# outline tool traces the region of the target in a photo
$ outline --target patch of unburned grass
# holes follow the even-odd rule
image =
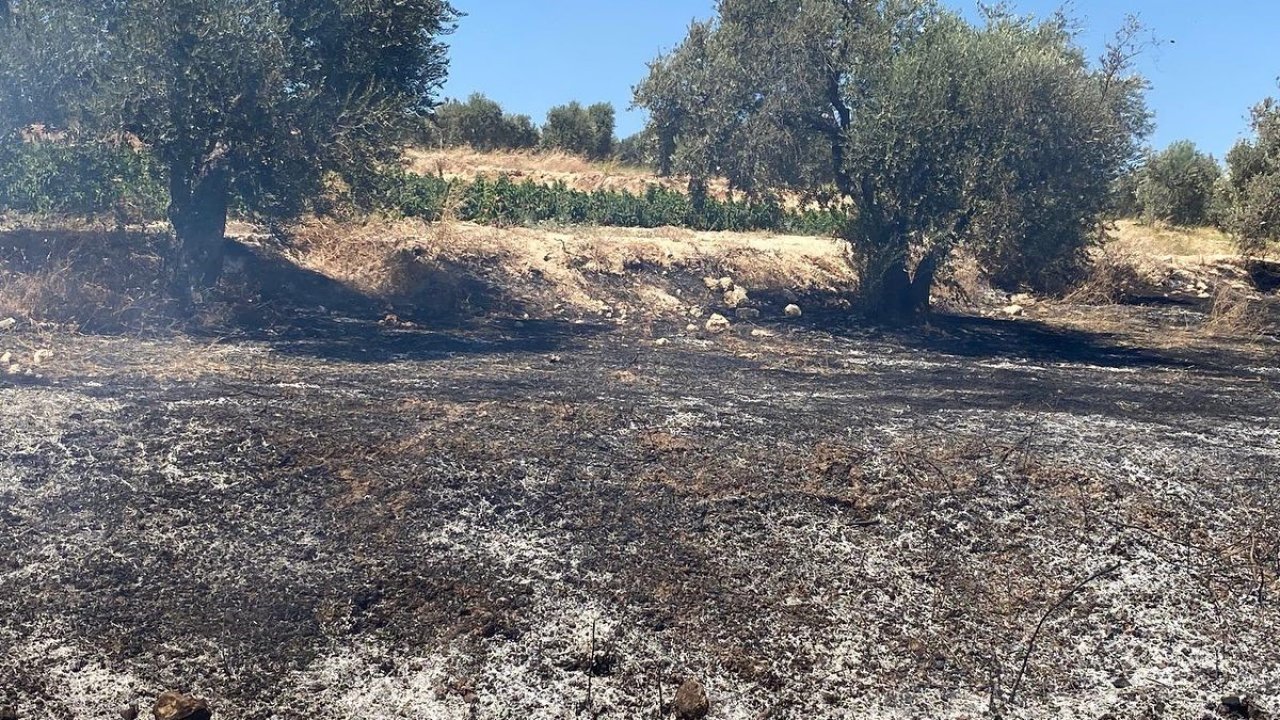
[[[1188,228],[1124,220],[1116,223],[1110,245],[1119,251],[1144,256],[1173,256],[1177,257],[1200,256],[1238,256],[1238,251],[1228,234],[1212,227],[1200,227]]]

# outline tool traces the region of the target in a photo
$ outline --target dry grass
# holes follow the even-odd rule
[[[1180,258],[1195,257],[1209,259],[1238,256],[1238,252],[1230,237],[1218,229],[1210,227],[1186,228],[1148,224],[1130,220],[1118,221],[1111,235],[1109,247],[1138,256]]]
[[[169,240],[167,234],[146,231],[111,232],[89,229],[35,229],[8,231],[0,235],[0,317],[12,317],[38,323],[52,323],[85,329],[119,331],[166,324],[174,307],[164,282]]]
[[[467,299],[458,294],[477,294],[483,285],[507,294],[509,303],[535,315],[617,312],[618,317],[681,314],[691,305],[706,303],[707,297],[682,297],[681,286],[707,275],[733,277],[737,283],[750,289],[831,290],[850,287],[854,280],[842,243],[810,237],[687,231],[682,229],[564,228],[557,229],[495,228],[458,222],[427,223],[416,220],[375,220],[359,225],[314,220],[296,229],[287,254],[298,265],[339,281],[363,293],[392,302],[436,303],[428,312],[466,309]]]
[[[1261,300],[1256,294],[1228,285],[1221,285],[1214,294],[1213,302],[1207,318],[1201,329],[1203,333],[1211,337],[1227,337],[1253,340],[1262,337],[1268,328],[1267,316]]]
[[[1088,275],[1082,283],[1064,299],[1069,303],[1092,305],[1105,305],[1121,303],[1140,293],[1149,292],[1163,281],[1165,274],[1146,257],[1119,247],[1107,246],[1096,253]]]
[[[479,176],[494,177],[505,174],[517,181],[528,179],[540,184],[564,183],[570,188],[582,191],[608,190],[641,193],[650,185],[657,185],[672,189],[685,190],[689,179],[680,177],[660,177],[648,168],[632,166],[614,161],[596,162],[563,152],[507,151],[482,152],[463,147],[444,149],[408,149],[405,155],[409,171],[421,174],[468,180]],[[714,181],[708,190],[717,197],[725,197],[728,189],[725,181]]]

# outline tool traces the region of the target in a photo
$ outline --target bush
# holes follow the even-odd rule
[[[163,173],[146,152],[122,145],[52,141],[28,141],[14,137],[0,144],[0,209],[38,214],[88,216],[111,212],[123,223],[165,218],[168,199]]]
[[[834,234],[839,221],[833,213],[817,210],[789,212],[773,197],[748,202],[707,198],[697,201],[686,194],[651,184],[643,194],[606,190],[587,192],[574,190],[561,183],[545,185],[526,180],[517,184],[504,175],[494,179],[480,177],[468,182],[397,171],[385,174],[364,199],[366,204],[408,216],[434,221],[444,216],[446,206],[453,201],[453,215],[460,220],[500,226],[518,226],[549,222],[605,226],[649,228],[671,226],[700,230],[737,231],[767,230],[820,235]]]
[[[1200,152],[1191,141],[1181,141],[1172,144],[1165,151],[1149,156],[1139,176],[1136,192],[1143,218],[1149,221],[1159,221],[1181,226],[1198,226],[1210,223],[1215,185],[1222,172],[1216,160],[1210,155]]]

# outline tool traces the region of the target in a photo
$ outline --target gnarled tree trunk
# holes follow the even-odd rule
[[[171,171],[169,217],[179,244],[178,268],[174,278],[176,290],[188,294],[208,289],[216,284],[222,272],[225,253],[225,237],[229,200],[228,173],[218,165],[206,169],[194,178],[184,178]]]

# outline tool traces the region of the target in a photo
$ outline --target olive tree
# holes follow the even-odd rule
[[[474,93],[464,102],[452,100],[442,104],[434,111],[434,120],[443,145],[452,147],[466,145],[478,150],[487,151],[502,149],[531,149],[538,144],[540,137],[539,131],[528,115],[515,115],[504,112],[500,104],[479,93]]]
[[[186,289],[212,286],[222,270],[227,211],[234,199],[247,212],[280,218],[301,212],[335,175],[356,183],[399,155],[399,139],[429,113],[447,70],[446,48],[441,41],[459,15],[446,0],[8,0],[4,1],[8,13],[0,29],[0,64],[4,88],[0,95],[0,123],[11,129],[35,123],[49,124],[81,137],[129,137],[145,146],[166,170],[170,219],[183,251],[177,279]]]
[[[1180,141],[1172,144],[1163,151],[1149,156],[1138,176],[1136,195],[1144,219],[1183,226],[1205,225],[1209,221],[1215,186],[1221,174],[1221,168],[1213,157],[1198,150],[1192,141]]]
[[[1079,264],[1116,178],[1131,160],[1147,124],[1142,80],[1128,70],[1137,31],[1132,25],[1096,67],[1075,44],[1069,20],[1061,15],[1039,22],[993,9],[979,26],[929,0],[719,0],[716,19],[693,25],[681,46],[651,64],[649,76],[635,89],[635,105],[648,110],[663,168],[700,176],[721,175],[735,187],[756,195],[786,190],[829,199],[849,212],[845,236],[852,244],[869,310],[898,319],[926,311],[931,287],[955,248],[966,245],[1005,282],[1050,285]]]
[[[585,107],[576,100],[567,104],[550,108],[542,132],[542,143],[545,148],[577,154],[593,159],[605,159],[611,156],[614,148],[615,112],[610,103],[598,103]]]
[[[1280,244],[1280,101],[1268,99],[1254,108],[1252,115],[1253,138],[1240,141],[1227,155],[1228,173],[1224,184],[1225,224],[1235,237],[1242,252],[1250,256],[1256,256]]]

